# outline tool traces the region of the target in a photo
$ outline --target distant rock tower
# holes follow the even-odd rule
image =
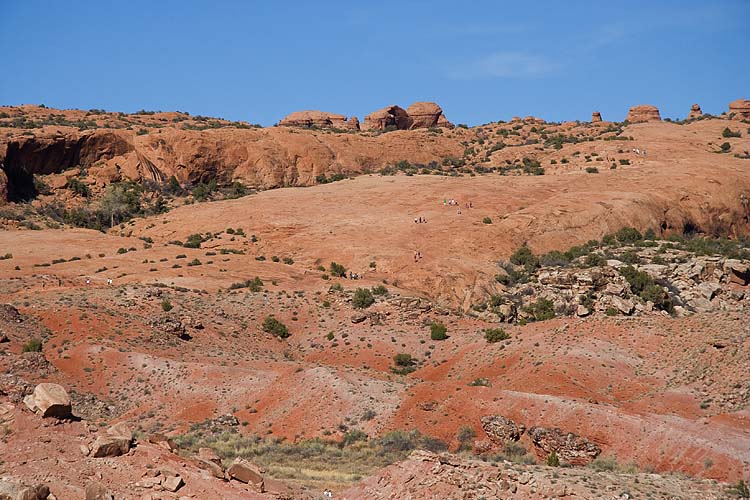
[[[630,108],[626,120],[632,123],[654,121],[661,121],[660,113],[656,106],[648,105],[639,105]]]
[[[729,113],[734,114],[734,118],[743,119],[750,119],[750,100],[746,99],[739,99],[734,101],[729,104]]]
[[[602,122],[602,118],[600,112],[596,111],[592,113],[591,121],[592,123],[597,122]]]
[[[689,113],[688,118],[689,119],[697,118],[703,114],[701,109],[699,105],[697,104],[693,104]]]

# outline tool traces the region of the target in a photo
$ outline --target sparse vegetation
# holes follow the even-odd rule
[[[281,322],[272,315],[266,317],[263,322],[262,327],[263,331],[277,337],[284,339],[288,338],[290,334],[287,327]]]

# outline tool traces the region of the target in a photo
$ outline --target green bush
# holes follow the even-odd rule
[[[636,229],[632,227],[625,227],[618,230],[615,234],[616,239],[622,244],[631,244],[644,239],[640,232]]]
[[[263,331],[283,339],[288,338],[290,334],[287,327],[281,322],[272,316],[267,316],[264,320],[262,326]]]
[[[494,343],[506,340],[510,338],[510,336],[504,329],[500,328],[490,328],[484,330],[484,337],[488,343]]]
[[[43,344],[41,340],[37,338],[32,338],[27,342],[23,344],[22,348],[22,352],[41,352]]]
[[[88,186],[76,178],[72,178],[67,181],[67,186],[70,191],[79,196],[86,197],[90,197],[90,190]]]
[[[342,265],[335,262],[331,262],[330,265],[330,274],[337,277],[345,277],[347,272],[346,268]]]
[[[543,321],[551,319],[555,317],[554,305],[552,301],[548,299],[540,298],[538,300],[525,308],[525,311],[531,315],[531,320],[536,321]]]
[[[352,301],[352,306],[358,309],[363,309],[367,308],[372,305],[375,301],[374,297],[372,293],[369,289],[362,288],[358,288],[355,292]]]
[[[599,171],[596,167],[587,167],[585,170],[586,172],[591,174],[596,173],[600,172]]]
[[[390,370],[394,373],[404,375],[412,372],[416,370],[416,361],[410,354],[406,353],[400,353],[393,356],[394,363],[394,367]]]
[[[741,137],[741,132],[739,131],[734,132],[728,127],[726,127],[722,132],[722,137],[727,138],[737,138]]]
[[[383,296],[388,294],[388,290],[385,286],[381,284],[376,286],[372,288],[372,294],[375,295],[379,296]]]
[[[555,451],[553,449],[548,456],[546,461],[547,465],[547,466],[554,467],[559,467],[560,465],[560,461]]]
[[[173,309],[173,307],[169,299],[164,299],[161,303],[161,307],[164,312],[168,312]]]
[[[722,153],[726,153],[730,151],[731,149],[731,144],[727,142],[725,142],[721,144],[720,149]]]
[[[483,223],[486,224],[492,224],[492,219],[489,217],[484,217],[483,219]]]
[[[537,257],[533,253],[525,244],[517,250],[511,255],[510,260],[513,264],[519,265],[523,266],[528,272],[534,271],[533,270],[540,265]]]
[[[439,341],[444,340],[448,338],[447,333],[447,328],[444,324],[437,322],[433,322],[430,326],[430,335],[431,339],[435,341]]]

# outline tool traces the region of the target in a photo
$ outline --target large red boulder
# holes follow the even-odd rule
[[[626,120],[632,123],[654,121],[661,121],[660,113],[656,106],[648,105],[638,105],[630,108]]]

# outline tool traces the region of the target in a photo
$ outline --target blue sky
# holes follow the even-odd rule
[[[0,0],[0,49],[3,56],[0,77],[0,104],[42,103],[52,107],[134,112],[139,109],[175,110],[271,125],[293,110],[316,109],[360,116],[393,103],[405,107],[415,100],[437,101],[451,121],[473,125],[518,116],[534,115],[550,120],[588,120],[593,109],[601,111],[604,119],[622,120],[631,104],[655,104],[665,117],[685,117],[691,104],[697,101],[705,112],[720,114],[731,100],[750,97],[750,1],[547,1],[527,2],[477,1],[224,1],[74,1]]]

